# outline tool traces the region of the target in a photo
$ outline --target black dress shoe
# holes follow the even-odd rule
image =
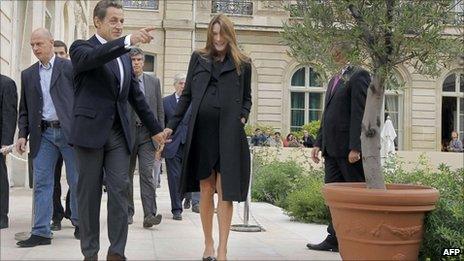
[[[194,204],[192,207],[192,212],[196,213],[200,213],[200,211],[199,204]]]
[[[209,257],[202,257],[202,261],[217,261],[216,257],[212,256],[207,256]]]
[[[51,243],[51,239],[35,235],[31,235],[31,236],[29,239],[17,242],[16,244],[20,247],[34,247],[40,245],[50,245]]]
[[[330,242],[327,239],[322,242],[318,244],[313,244],[309,243],[306,245],[308,249],[312,250],[323,251],[339,252],[338,245],[339,244],[334,244]]]
[[[74,235],[75,238],[79,240],[80,238],[80,231],[78,226],[75,226]]]
[[[160,224],[162,219],[162,215],[160,214],[156,215],[151,215],[145,218],[144,217],[143,226],[145,228],[149,228],[155,225],[159,225]]]
[[[124,256],[118,255],[120,254],[112,253],[108,253],[107,256],[107,261],[124,261],[128,259]]]
[[[190,200],[188,199],[184,199],[183,209],[184,208],[185,209],[189,209],[191,207]]]
[[[84,261],[98,261],[98,255],[94,255],[92,256],[84,257]]]
[[[174,213],[176,214],[173,214],[173,219],[176,220],[182,220],[182,214],[178,213]]]
[[[53,221],[51,225],[51,230],[53,231],[57,231],[61,230],[61,221]]]

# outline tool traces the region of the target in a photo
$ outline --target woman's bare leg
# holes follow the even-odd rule
[[[233,211],[233,205],[231,201],[222,201],[222,193],[221,176],[218,172],[216,179],[216,187],[218,194],[218,208],[217,212],[219,227],[219,243],[217,251],[217,256],[218,260],[227,260],[227,245]]]
[[[214,195],[216,188],[216,176],[214,170],[209,178],[200,181],[200,214],[204,235],[204,239],[205,247],[203,257],[214,256],[214,244],[212,232],[213,225],[214,205]]]

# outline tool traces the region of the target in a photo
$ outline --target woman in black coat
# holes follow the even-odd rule
[[[250,155],[244,127],[249,115],[251,107],[251,68],[250,59],[241,52],[237,44],[235,30],[231,21],[225,16],[221,14],[214,17],[209,24],[206,47],[193,53],[190,60],[185,87],[173,118],[168,124],[165,134],[169,137],[179,124],[190,105],[192,111],[185,148],[182,172],[181,193],[190,192],[201,190],[200,213],[205,239],[204,260],[214,260],[214,244],[212,234],[212,225],[214,209],[213,195],[217,190],[218,196],[219,244],[217,250],[217,258],[225,261],[227,252],[227,244],[233,209],[232,201],[245,201],[248,191],[250,172]]]

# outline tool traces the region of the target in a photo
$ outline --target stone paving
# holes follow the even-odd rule
[[[341,260],[340,255],[336,253],[313,251],[308,250],[305,245],[308,241],[318,242],[324,239],[326,234],[326,226],[313,224],[307,224],[291,221],[289,217],[279,208],[266,203],[251,203],[253,218],[264,228],[265,232],[230,232],[228,256],[230,260]],[[199,214],[194,213],[190,210],[184,210],[182,222],[173,220],[170,211],[170,201],[166,175],[163,173],[161,185],[157,192],[158,211],[164,216],[161,224],[151,229],[142,229],[142,212],[138,176],[134,178],[134,189],[136,212],[134,219],[134,224],[130,225],[126,253],[128,260],[201,260],[203,243],[202,230]],[[16,246],[15,233],[30,231],[32,190],[24,188],[11,188],[10,193],[10,227],[0,231],[0,260],[82,260],[83,256],[80,251],[79,242],[73,238],[73,228],[69,220],[64,220],[62,224],[62,230],[55,232],[51,245],[31,248],[20,248]],[[109,243],[107,236],[106,207],[107,198],[105,193],[102,200],[100,249],[99,259],[104,261]],[[232,224],[242,224],[243,204],[235,203]],[[217,220],[214,221],[215,242],[218,243]],[[65,180],[62,184],[66,192]],[[251,223],[257,224],[251,218]]]

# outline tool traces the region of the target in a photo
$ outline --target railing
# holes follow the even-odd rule
[[[151,10],[158,10],[159,8],[159,0],[124,0],[122,1],[124,8],[136,9]]]
[[[250,0],[213,0],[212,3],[212,7],[211,12],[214,13],[223,13],[239,15],[253,15],[253,2]]]

